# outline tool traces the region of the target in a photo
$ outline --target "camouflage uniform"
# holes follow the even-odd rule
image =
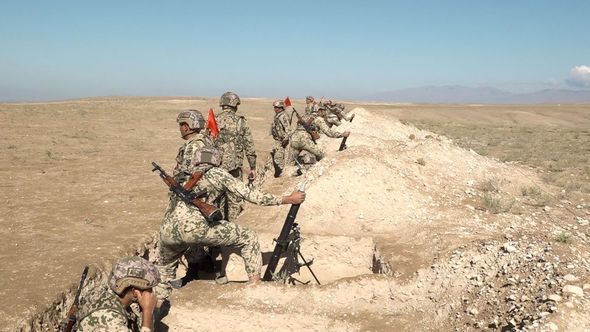
[[[283,110],[275,114],[274,120],[271,129],[271,133],[275,142],[272,148],[271,153],[273,164],[275,168],[275,176],[280,175],[285,165],[285,152],[287,146],[283,147],[283,142],[287,139],[289,139],[289,129],[290,125],[289,116],[283,107]]]
[[[223,221],[208,223],[196,206],[186,203],[175,196],[171,196],[160,230],[160,261],[158,266],[162,279],[157,292],[159,298],[167,298],[170,294],[172,289],[169,282],[175,278],[175,273],[180,258],[189,247],[205,246],[214,247],[236,247],[240,249],[241,255],[244,260],[248,276],[260,275],[262,260],[258,238],[255,232],[229,221]],[[239,199],[262,205],[280,205],[282,198],[269,194],[265,194],[249,188],[241,181],[220,167],[214,167],[207,170],[194,166],[205,172],[203,176],[193,190],[207,190],[207,202],[218,206],[226,201],[226,196],[230,193]],[[180,164],[185,165],[195,165],[194,155],[183,154],[186,159],[176,161]]]
[[[290,145],[293,150],[293,159],[297,158],[302,151],[307,151],[314,155],[317,161],[321,160],[325,155],[324,151],[318,147],[309,134],[300,123],[293,135],[291,136]],[[332,138],[338,138],[343,137],[341,133],[333,130],[328,126],[323,118],[318,116],[313,119],[312,127]]]
[[[156,268],[153,264],[142,258],[137,256],[133,256],[122,259],[114,267],[108,282],[108,288],[104,289],[97,299],[92,302],[80,301],[80,309],[77,314],[78,319],[77,322],[76,331],[102,331],[106,332],[115,331],[115,332],[132,331],[148,332],[152,330],[142,326],[140,307],[135,303],[129,307],[125,307],[121,301],[120,295],[129,287],[134,287],[138,289],[150,289],[160,282],[160,276]]]
[[[318,110],[318,106],[315,102],[314,98],[311,96],[307,96],[306,99],[306,103],[305,114],[309,116],[313,116],[317,115]]]
[[[243,166],[243,157],[245,153],[251,171],[256,168],[256,154],[252,136],[250,129],[245,118],[236,114],[237,108],[224,108],[216,118],[219,130],[219,135],[216,141],[216,146],[220,148],[223,152],[223,161],[221,166],[238,179],[243,180],[242,168]],[[229,194],[226,215],[228,220],[232,221],[236,221],[238,216],[242,209],[241,207],[242,201]]]
[[[101,331],[108,332],[113,331],[120,332],[135,331],[148,332],[152,330],[145,328],[140,329],[141,323],[141,319],[134,311],[129,308],[125,308],[120,300],[119,296],[111,289],[107,289],[100,297],[87,308],[82,308],[78,314],[81,318],[78,323],[76,331],[82,332],[91,331]]]
[[[339,126],[341,125],[341,119],[344,119],[346,121],[351,122],[354,117],[354,114],[350,114],[344,113],[345,106],[339,102],[335,104],[330,101],[324,105],[326,112],[325,119],[327,124],[331,127],[334,125]]]

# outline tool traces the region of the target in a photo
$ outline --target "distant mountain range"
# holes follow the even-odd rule
[[[408,103],[456,103],[463,104],[467,103],[471,104],[475,103],[488,104],[558,104],[562,103],[567,104],[575,104],[590,103],[590,90],[561,90],[547,89],[530,93],[516,94],[493,88],[487,87],[481,87],[475,88],[460,86],[426,86],[378,93],[362,97],[362,100],[391,102]]]

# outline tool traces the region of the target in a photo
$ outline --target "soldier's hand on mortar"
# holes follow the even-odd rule
[[[343,137],[348,137],[350,135],[350,131],[344,131],[342,134]]]
[[[282,203],[283,204],[301,204],[305,199],[306,194],[303,192],[296,190],[288,196],[283,196]]]

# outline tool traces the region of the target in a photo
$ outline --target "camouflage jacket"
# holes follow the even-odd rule
[[[141,318],[129,308],[125,308],[116,294],[110,288],[100,295],[96,301],[80,308],[78,315],[78,322],[76,327],[76,331],[81,332],[94,331],[107,332],[150,332],[150,328],[141,327]]]
[[[173,172],[173,176],[178,183],[183,184],[194,172],[198,170],[194,163],[194,158],[195,152],[200,150],[204,147],[208,147],[213,146],[213,142],[210,137],[199,133],[192,137],[180,147],[176,159],[177,164]]]
[[[206,202],[216,206],[223,212],[227,203],[227,195],[233,195],[258,205],[278,205],[282,203],[282,198],[268,193],[264,193],[246,186],[243,182],[229,174],[228,171],[219,167],[214,167],[206,171],[201,180],[195,185],[195,190],[207,190],[207,195]],[[196,206],[186,203],[180,199],[173,195],[167,208],[160,230],[160,235],[179,241],[184,241],[182,234],[190,234],[194,237],[204,237],[208,229],[207,222]]]
[[[226,195],[228,193],[254,204],[268,206],[281,204],[282,198],[269,193],[264,193],[256,189],[250,188],[237,178],[235,178],[224,169],[220,167],[213,167],[207,171],[201,180],[196,185],[197,190],[207,189],[207,202],[219,206],[224,203]]]
[[[217,147],[223,150],[222,167],[229,171],[242,168],[244,155],[245,154],[251,169],[256,168],[256,154],[253,140],[251,132],[246,120],[243,116],[237,115],[235,110],[228,109],[224,109],[216,118],[219,130],[219,135],[215,143]]]
[[[317,114],[318,110],[318,105],[316,104],[308,104],[310,105],[306,105],[305,112],[305,114],[309,115],[313,115]]]
[[[274,120],[271,127],[271,132],[273,139],[280,142],[287,138],[288,138],[290,124],[289,120],[289,116],[285,110],[284,110],[274,115]]]

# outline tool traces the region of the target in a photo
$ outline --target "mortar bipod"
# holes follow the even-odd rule
[[[286,256],[284,264],[281,268],[273,277],[274,280],[280,280],[286,283],[288,282],[294,284],[297,282],[303,284],[307,284],[311,281],[302,282],[291,275],[299,272],[300,268],[304,266],[307,267],[318,285],[322,285],[311,268],[314,259],[307,261],[301,253],[300,248],[301,237],[300,234],[300,229],[298,224],[294,223],[288,236],[285,241],[279,241],[275,240],[281,247],[285,248]],[[303,263],[299,262],[300,257]]]

